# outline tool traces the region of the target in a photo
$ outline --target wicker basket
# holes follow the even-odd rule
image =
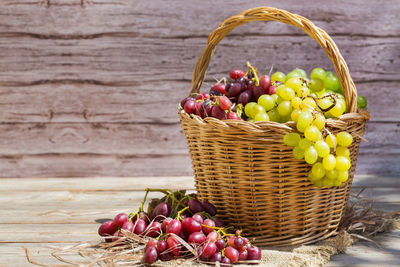
[[[209,37],[206,47],[199,58],[193,74],[191,94],[198,93],[203,82],[208,65],[217,44],[236,26],[252,21],[263,21],[274,20],[298,27],[318,42],[332,61],[341,84],[349,112],[336,119],[327,119],[327,128],[334,133],[345,130],[353,134],[354,142],[350,147],[352,164],[348,181],[339,187],[318,189],[306,177],[311,167],[302,160],[294,159],[291,148],[283,144],[283,136],[296,128],[294,122],[281,123],[269,122],[251,122],[232,120],[220,120],[210,117],[203,119],[195,115],[189,115],[179,106],[179,114],[183,130],[187,140],[195,176],[195,183],[199,198],[208,200],[217,206],[222,218],[237,228],[242,229],[245,234],[255,238],[255,243],[259,245],[289,245],[314,242],[328,237],[336,233],[348,196],[354,174],[361,137],[364,133],[368,116],[357,110],[357,92],[346,64],[335,44],[327,33],[305,18],[279,9],[267,7],[261,7],[245,11],[224,21]]]

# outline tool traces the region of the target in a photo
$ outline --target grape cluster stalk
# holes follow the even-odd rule
[[[217,216],[217,208],[208,201],[199,201],[195,195],[187,195],[181,191],[173,191],[166,189],[146,189],[146,194],[138,210],[131,214],[121,213],[116,215],[114,219],[105,222],[99,227],[98,232],[107,242],[114,242],[123,236],[124,230],[133,233],[147,240],[142,261],[147,264],[151,264],[157,261],[168,261],[178,258],[189,258],[194,256],[197,261],[215,265],[218,261],[221,266],[227,266],[237,263],[259,264],[261,257],[261,249],[255,246],[238,230],[233,231],[232,227],[225,227],[223,222]],[[149,192],[164,192],[165,197],[157,201],[155,207],[150,203],[147,212],[142,209]]]

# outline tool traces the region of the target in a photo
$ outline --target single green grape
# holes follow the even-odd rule
[[[348,180],[349,176],[349,174],[347,170],[343,170],[345,171],[338,171],[338,175],[337,179],[342,182],[344,182]]]
[[[311,112],[307,111],[303,111],[299,114],[297,124],[297,129],[302,132],[304,132],[305,128],[312,124],[313,120],[313,116]],[[299,129],[303,129],[302,131]]]
[[[330,154],[326,156],[323,159],[322,163],[325,169],[329,171],[331,171],[335,169],[336,165],[336,159],[334,155]]]
[[[289,133],[285,135],[283,140],[286,145],[289,146],[293,146],[293,147],[297,146],[301,139],[301,136],[297,133]]]
[[[286,88],[286,86],[282,84],[283,85],[279,85],[276,89],[276,95],[280,96],[281,92],[282,89],[285,88]]]
[[[259,113],[265,113],[265,110],[261,105],[257,104],[255,105],[254,105],[252,109],[251,114],[250,114],[252,118],[256,118],[254,117]]]
[[[320,79],[322,81],[325,79],[326,75],[326,73],[324,69],[317,67],[319,68],[314,68],[311,73],[310,76],[310,77],[312,80],[315,79]]]
[[[321,178],[319,178],[315,177],[312,172],[313,171],[309,171],[308,174],[308,179],[312,182],[314,183],[315,182]]]
[[[327,89],[325,90],[329,90],[340,93],[342,92],[339,80],[338,79],[335,75],[329,75],[331,76],[327,76],[324,80],[324,87]]]
[[[326,171],[321,162],[317,162],[314,164],[313,165],[311,170],[313,175],[314,176],[319,179],[325,176]]]
[[[316,126],[312,125],[306,128],[304,132],[305,138],[311,141],[315,141],[313,142],[320,140],[322,137],[322,135],[320,131]]]
[[[280,116],[276,108],[273,109],[267,112],[268,115],[270,119],[270,121],[279,122],[280,120]]]
[[[335,117],[337,118],[342,115],[345,111],[346,109],[345,105],[341,102],[337,101],[335,105],[331,110],[330,108],[330,113]]]
[[[265,111],[263,112],[259,112],[255,115],[254,120],[255,121],[268,121],[270,120],[268,115]]]
[[[350,157],[350,152],[348,148],[343,146],[338,146],[336,149],[336,155],[339,156],[348,157],[346,158]]]
[[[336,78],[336,74],[335,73],[331,71],[327,71],[326,73],[326,77],[331,76],[335,76]]]
[[[334,169],[330,170],[327,170],[326,172],[326,176],[327,178],[332,180],[336,180],[338,176],[338,171]]]
[[[286,77],[286,75],[284,73],[280,72],[275,72],[271,77],[271,81],[279,81],[283,83],[285,83]]]
[[[309,108],[313,109],[317,107],[316,103],[313,98],[309,97],[305,98],[302,102],[301,101],[300,108],[304,109],[302,108]]]
[[[292,70],[294,71],[289,72],[286,76],[286,81],[287,81],[292,78],[295,77],[302,77],[300,73],[296,71]]]
[[[289,79],[285,82],[285,86],[286,86],[292,89],[293,89],[297,94],[302,86],[303,88],[303,80],[299,77],[294,77]]]
[[[321,110],[326,110],[326,109],[331,107],[333,104],[332,100],[328,97],[320,99],[318,101],[318,106],[319,106]]]
[[[322,179],[322,183],[323,187],[329,188],[334,186],[334,184],[333,180],[330,179],[326,177]]]
[[[358,95],[357,98],[357,104],[358,108],[362,109],[366,109],[367,107],[367,100],[364,96],[360,95]]]
[[[348,133],[343,131],[339,133],[338,132],[337,137],[336,135],[337,139],[338,145],[342,146],[347,147],[351,145],[353,141],[353,137]]]
[[[326,119],[323,114],[318,113],[316,114],[315,115],[315,119],[314,119],[312,124],[316,126],[319,130],[321,130],[325,127]]]
[[[308,164],[312,164],[316,162],[318,158],[318,154],[314,146],[311,146],[307,148],[304,153],[305,160]]]
[[[308,78],[307,75],[306,71],[302,69],[298,68],[296,68],[291,72],[295,72],[299,73],[302,78],[306,79]]]
[[[299,116],[301,112],[301,110],[299,109],[294,109],[291,114],[291,120],[295,122],[297,122]]]
[[[300,105],[302,101],[299,97],[295,97],[291,100],[291,104],[294,109],[299,109],[300,107]]]
[[[326,141],[326,143],[330,146],[328,147],[334,148],[337,144],[337,139],[335,135],[333,134],[328,134],[325,141]]]
[[[302,86],[297,93],[297,96],[300,97],[306,97],[310,95],[310,89],[308,87],[304,86]]]
[[[330,151],[330,147],[329,146],[326,142],[322,140],[318,140],[314,145],[314,146],[317,151],[319,157],[323,158],[329,155]],[[314,125],[313,127],[315,127]]]
[[[318,79],[312,79],[310,83],[310,87],[311,91],[315,92],[319,92],[323,90],[324,88],[324,84],[322,80]]]
[[[313,143],[305,138],[301,138],[301,140],[299,142],[299,146],[301,149],[305,151],[305,150],[311,146],[312,146]]]
[[[258,104],[254,102],[248,102],[250,103],[246,104],[245,108],[244,112],[245,110],[245,115],[250,118],[252,118],[252,110],[254,106],[254,105]]]
[[[293,154],[294,158],[299,160],[304,158],[304,150],[299,147],[300,146],[295,146],[293,149]]]
[[[280,90],[280,97],[281,97],[285,100],[291,100],[296,97],[294,96],[296,95],[293,89],[290,88],[285,86],[285,87]]]
[[[279,104],[277,108],[279,115],[283,117],[290,114],[292,110],[291,104],[290,101],[286,100],[284,101],[283,101]]]
[[[275,106],[275,99],[271,95],[265,94],[263,95],[261,95],[258,100],[257,103],[263,107],[264,109],[264,110],[268,111],[274,108]]]
[[[337,156],[336,159],[336,166],[335,168],[339,171],[347,171],[351,166],[350,160],[348,158],[341,156]]]

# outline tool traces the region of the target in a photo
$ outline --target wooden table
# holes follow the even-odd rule
[[[120,212],[128,212],[136,209],[143,196],[143,189],[147,187],[156,188],[187,189],[193,189],[193,177],[150,177],[128,178],[113,178],[54,178],[0,179],[0,266],[30,266],[25,257],[23,246],[31,249],[33,258],[42,263],[57,263],[49,255],[50,249],[45,247],[49,245],[65,245],[78,242],[98,240],[97,229],[100,221],[107,218],[111,218]],[[397,266],[400,262],[400,231],[380,235],[377,239],[382,243],[383,250],[361,241],[348,250],[348,254],[334,256],[329,265],[339,266],[344,265]],[[374,197],[376,208],[392,211],[400,210],[400,183],[398,177],[357,176],[352,190],[357,191],[362,187],[368,187],[362,195]]]

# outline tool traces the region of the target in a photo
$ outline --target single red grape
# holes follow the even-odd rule
[[[247,259],[250,260],[261,260],[261,249],[258,247],[249,247],[247,248],[248,254],[248,255]]]
[[[135,223],[134,228],[134,233],[139,235],[143,234],[147,227],[147,223],[142,219],[138,219]]]
[[[187,100],[184,106],[184,111],[185,109],[186,113],[191,114],[195,112],[196,108],[196,101],[194,100]]]
[[[214,217],[212,218],[215,223],[216,227],[221,227],[219,228],[224,227],[224,223],[223,222],[220,218],[216,217]]]
[[[227,245],[233,247],[235,247],[234,241],[235,239],[236,238],[232,236],[228,236],[227,239]]]
[[[229,258],[229,261],[230,259],[231,263],[233,263],[237,262],[239,259],[239,254],[238,250],[237,250],[234,248],[230,246],[229,245],[226,249],[225,247],[224,255],[225,253],[225,257]]]
[[[202,118],[206,117],[204,116],[204,112],[202,108],[202,103],[204,102],[196,102],[196,107],[195,114],[201,117]]]
[[[204,220],[202,227],[202,231],[206,234],[210,233],[211,232],[215,230],[211,227],[215,227],[215,223],[214,221],[210,219],[205,219],[207,220]]]
[[[207,242],[203,247],[202,252],[202,256],[207,259],[213,256],[218,250],[214,242]]]
[[[194,218],[189,217],[188,218],[184,218],[182,222],[182,229],[185,233],[189,234],[194,232],[198,232],[201,231],[201,224],[193,219]]]
[[[147,264],[151,264],[155,262],[156,261],[158,257],[158,253],[155,247],[153,246],[146,248],[144,260]]]
[[[230,71],[230,74],[229,74],[232,79],[235,80],[239,79],[239,78],[244,76],[245,74],[246,73],[242,70],[238,69],[234,69]]]
[[[130,232],[133,232],[134,225],[135,224],[129,221],[128,221],[124,223],[121,229],[123,229]]]
[[[230,262],[229,258],[225,257],[223,257],[221,261],[221,262],[223,265],[221,266],[226,266],[231,264],[231,260]]]
[[[217,84],[212,87],[211,86],[210,92],[211,90],[218,91],[223,94],[226,94],[226,88],[225,88],[226,86],[224,84],[220,83],[218,84]]]
[[[268,90],[268,94],[271,95],[276,94],[276,90],[277,86],[275,85],[271,85]]]
[[[105,236],[112,235],[117,231],[118,227],[112,220],[108,220],[110,221],[107,221],[102,224],[101,225],[98,230],[98,234],[101,236]]]
[[[270,77],[268,75],[264,75],[260,77],[260,86],[263,90],[266,95],[267,93],[271,83]]]
[[[201,224],[203,223],[203,215],[202,217],[201,213],[197,213],[193,215],[192,218]]]
[[[227,96],[230,98],[231,97],[235,97],[239,95],[241,93],[242,89],[242,85],[239,83],[233,83],[232,85],[227,92]]]
[[[238,237],[237,236],[234,240],[234,246],[235,248],[240,250],[244,245],[244,242],[242,238]]]
[[[196,100],[192,97],[187,97],[183,99],[180,104],[183,109],[185,104],[188,100]]]
[[[241,250],[239,253],[239,260],[247,260],[248,256],[248,251],[246,250]]]
[[[119,227],[122,227],[124,223],[128,221],[128,215],[124,213],[119,213],[121,214],[116,215],[114,219],[114,223]]]
[[[152,237],[156,237],[160,235],[161,233],[161,224],[159,222],[155,221],[153,221],[148,227],[146,230],[146,236]]]
[[[177,235],[179,234],[182,228],[182,225],[180,221],[175,219],[173,220],[171,220],[167,227],[167,231],[165,232],[169,233],[173,233]]]
[[[166,250],[167,248],[167,242],[164,240],[159,240],[156,247],[158,252],[159,253],[160,253]]]
[[[264,92],[262,88],[259,86],[255,86],[257,87],[254,87],[252,91],[253,93],[254,100],[257,101],[259,97],[263,94],[264,94]]]
[[[223,110],[229,110],[231,108],[232,104],[232,103],[228,97],[224,96],[220,96],[219,99],[219,107]]]
[[[188,240],[188,234],[187,234],[183,231],[181,231],[178,235],[179,237],[186,241]]]
[[[157,247],[158,243],[159,242],[155,239],[151,238],[147,243],[145,247],[145,251],[148,247],[154,246],[152,247]]]
[[[217,232],[213,231],[211,232],[207,235],[206,241],[207,240],[212,242],[216,242],[219,236],[218,236]]]
[[[223,110],[218,106],[213,106],[212,111],[211,113],[212,117],[222,120],[224,120],[228,117],[227,116],[224,110]]]
[[[241,120],[241,119],[236,112],[231,111],[231,113],[230,111],[227,115],[227,119],[234,120]]]
[[[238,100],[238,104],[242,104],[244,107],[247,103],[251,102],[251,100],[253,96],[252,90],[247,90],[243,92],[239,95]]]
[[[180,255],[180,251],[182,246],[179,241],[174,238],[175,237],[170,236],[167,240],[167,245],[169,250],[171,254],[175,256],[179,256]]]
[[[202,244],[206,239],[206,235],[205,237],[204,233],[200,232],[194,232],[190,234],[188,238],[188,243],[195,244]]]
[[[168,224],[173,220],[171,217],[169,217],[165,218],[162,222],[162,230],[165,234],[166,233]]]

